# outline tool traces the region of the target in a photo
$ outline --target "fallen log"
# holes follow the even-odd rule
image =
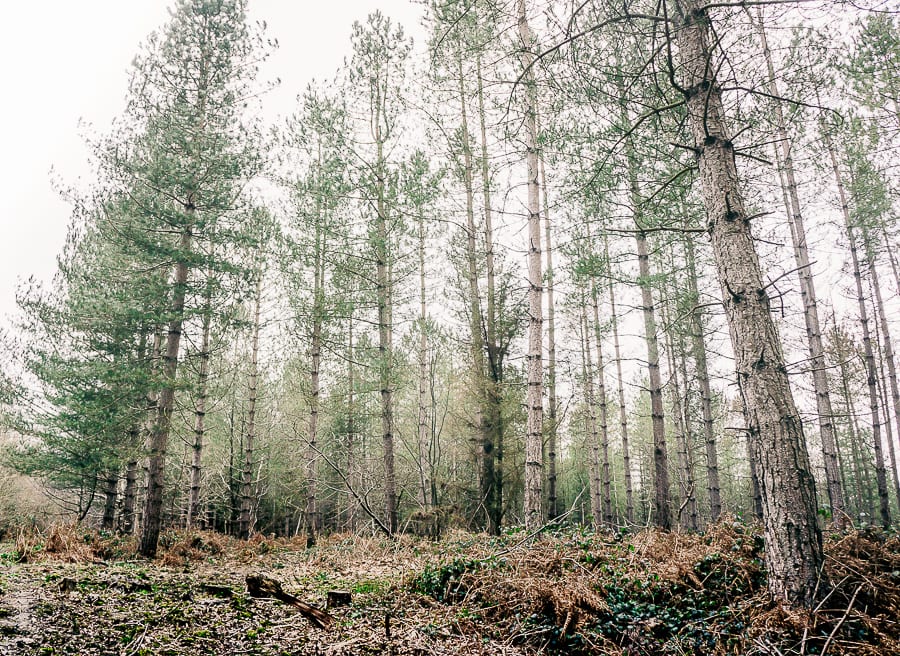
[[[333,621],[333,617],[326,612],[312,605],[305,603],[294,596],[284,591],[279,582],[262,574],[247,574],[246,581],[248,592],[252,598],[273,598],[294,607],[316,627],[324,629],[329,627]]]

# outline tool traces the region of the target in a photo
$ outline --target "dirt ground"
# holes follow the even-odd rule
[[[539,654],[900,654],[900,544],[896,538],[856,533],[829,538],[829,592],[815,612],[786,609],[768,602],[758,536],[753,528],[727,522],[701,536],[671,533],[595,534],[576,528],[528,539],[515,531],[499,539],[454,532],[440,542],[341,535],[326,537],[309,550],[304,542],[257,538],[247,543],[210,533],[164,534],[160,558],[152,562],[134,558],[132,542],[73,527],[57,527],[46,536],[20,537],[16,544],[0,544],[0,656],[235,654]],[[327,629],[315,629],[297,610],[276,600],[249,597],[244,578],[253,573],[265,573],[301,600],[324,608],[329,590],[350,591],[351,605],[327,609],[336,621]]]

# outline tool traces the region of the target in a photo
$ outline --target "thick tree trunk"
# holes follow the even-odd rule
[[[115,516],[116,504],[118,496],[118,485],[119,479],[118,472],[114,471],[110,471],[107,475],[104,481],[104,510],[101,522],[101,529],[108,531],[114,530],[115,522]]]
[[[707,359],[705,314],[700,306],[700,299],[697,280],[696,261],[692,240],[689,238],[684,241],[688,266],[688,283],[692,301],[692,307],[689,317],[692,355],[697,368],[696,372],[701,394],[701,412],[704,438],[707,476],[707,489],[711,521],[717,521],[722,511],[722,507],[716,439],[712,409],[712,396]]]
[[[542,519],[542,493],[543,481],[542,462],[543,440],[542,431],[543,411],[542,327],[543,323],[542,295],[540,198],[536,114],[536,84],[532,65],[534,58],[532,51],[534,38],[527,20],[525,0],[518,0],[518,29],[522,47],[520,60],[524,72],[525,101],[524,138],[527,175],[528,240],[529,322],[527,360],[527,418],[525,448],[524,504],[526,530],[533,530],[540,526]]]
[[[715,261],[724,301],[741,393],[744,399],[750,436],[755,445],[751,457],[756,457],[763,502],[766,554],[770,593],[774,598],[811,608],[820,588],[823,562],[822,537],[818,527],[815,488],[799,414],[791,391],[780,341],[771,313],[770,304],[737,177],[734,149],[725,122],[725,112],[710,43],[711,28],[709,16],[698,0],[678,2],[682,18],[676,34],[688,120],[692,131]]]
[[[258,395],[258,364],[261,302],[262,294],[262,271],[257,271],[256,292],[251,344],[251,354],[246,425],[244,436],[244,456],[241,481],[239,525],[239,538],[248,539],[253,530],[256,495],[253,477],[255,462],[256,432],[256,418]]]
[[[881,522],[885,528],[889,527],[891,522],[881,435],[881,422],[879,414],[879,403],[877,389],[877,377],[874,354],[869,325],[868,309],[866,305],[857,246],[842,177],[836,153],[829,134],[823,129],[823,135],[830,157],[848,238],[858,303],[860,324],[862,329],[872,425],[876,480],[878,493]]]
[[[614,286],[611,271],[611,263],[606,235],[604,233],[604,258],[607,264],[607,269],[610,273],[608,283],[611,312],[611,318],[614,341],[614,348],[617,376],[617,390],[619,410],[619,418],[625,483],[626,503],[626,521],[630,525],[635,523],[634,510],[633,485],[631,468],[630,445],[629,446],[627,411],[624,392],[624,384],[620,346]]]
[[[163,357],[162,376],[164,382],[157,403],[157,415],[148,439],[149,453],[147,479],[147,489],[139,551],[145,558],[153,558],[156,554],[161,526],[166,454],[171,423],[174,407],[177,370],[189,270],[188,258],[192,248],[192,232],[189,224],[181,234],[179,260],[175,267],[170,316]],[[194,209],[192,204],[187,207],[188,214],[193,216]]]
[[[767,65],[769,92],[773,99],[778,142],[775,151],[783,190],[786,197],[786,213],[790,230],[800,285],[812,377],[816,396],[817,410],[828,494],[835,525],[839,529],[844,527],[846,514],[837,456],[836,438],[833,420],[833,412],[827,379],[823,343],[818,311],[817,298],[809,256],[809,252],[793,162],[792,143],[787,133],[786,123],[782,109],[775,71],[760,12],[758,16],[758,28]]]
[[[118,533],[128,535],[134,532],[134,516],[138,469],[138,460],[134,459],[126,463],[125,484],[123,495],[123,503],[118,526]]]

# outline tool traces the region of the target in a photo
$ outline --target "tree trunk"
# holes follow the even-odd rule
[[[466,198],[466,260],[469,291],[469,324],[472,356],[472,383],[476,400],[475,429],[477,437],[478,471],[480,499],[484,509],[484,523],[489,533],[496,535],[499,531],[499,523],[495,521],[497,516],[493,445],[493,437],[485,415],[490,415],[489,401],[486,382],[485,349],[478,277],[476,227],[474,213],[474,191],[473,172],[474,168],[468,124],[467,97],[461,53],[457,57],[460,106],[464,183]]]
[[[619,409],[619,417],[625,482],[626,504],[626,521],[630,525],[635,523],[634,510],[633,485],[628,434],[627,410],[625,401],[623,376],[615,296],[607,238],[604,233],[604,258],[607,264],[607,269],[610,273],[608,280],[609,294],[611,309],[611,315],[617,376],[617,389]]]
[[[377,318],[379,342],[379,380],[381,403],[381,424],[383,451],[385,516],[387,528],[392,535],[397,532],[398,522],[394,444],[393,376],[392,313],[392,280],[390,262],[390,237],[386,201],[387,176],[384,152],[384,139],[382,127],[382,105],[384,100],[381,96],[380,85],[376,85],[376,93],[373,110],[374,139],[376,148],[375,173],[376,177],[376,226],[375,241]]]
[[[900,437],[900,393],[898,389],[896,371],[891,337],[885,311],[878,274],[875,264],[874,254],[871,249],[867,248],[867,258],[870,274],[870,281],[874,292],[876,316],[876,339],[881,338],[881,358],[879,358],[879,381],[888,447],[888,458],[892,474],[895,498],[900,508],[900,481],[897,470],[896,452],[893,433],[891,426],[888,398],[888,386],[890,391],[897,423],[898,437]],[[885,373],[885,363],[887,363],[887,377]],[[864,236],[869,240],[863,229]]]
[[[252,330],[250,372],[249,379],[247,416],[244,437],[244,456],[241,482],[239,526],[239,539],[248,539],[253,530],[253,515],[256,497],[253,478],[256,436],[256,408],[258,397],[258,364],[260,321],[260,313],[262,293],[262,270],[257,272],[254,314]]]
[[[717,521],[722,511],[722,507],[716,438],[712,413],[712,396],[708,366],[705,336],[706,328],[704,319],[705,315],[700,305],[694,249],[692,239],[684,240],[688,266],[688,283],[692,301],[691,311],[689,317],[692,355],[697,368],[697,377],[701,394],[701,412],[705,445],[707,477],[707,490],[710,507],[710,517],[713,522]]]
[[[481,169],[484,222],[486,281],[486,351],[488,358],[488,375],[486,395],[489,412],[482,420],[486,421],[485,448],[490,448],[490,457],[486,456],[486,471],[490,476],[490,485],[488,498],[489,534],[499,535],[503,511],[503,447],[504,425],[501,411],[504,357],[504,351],[498,341],[492,199],[487,141],[486,113],[484,99],[481,55],[480,50],[476,56],[476,68],[477,94],[480,133]],[[491,468],[488,473],[487,463]]]
[[[612,510],[611,489],[611,478],[609,454],[608,415],[608,402],[605,383],[605,368],[602,347],[602,335],[600,327],[598,291],[596,285],[592,280],[591,287],[593,318],[593,329],[597,359],[598,389],[598,402],[600,413],[599,433],[600,437],[600,475],[603,522],[607,527],[614,528],[615,524]]]
[[[651,404],[651,418],[653,438],[654,470],[654,497],[655,525],[666,530],[671,529],[668,459],[664,420],[664,414],[655,310],[652,290],[647,239],[639,220],[639,200],[633,192],[635,220],[637,230],[635,234],[639,266],[639,284],[641,291],[643,316],[648,357],[649,392]]]
[[[426,292],[425,247],[425,235],[424,218],[420,213],[418,220],[419,260],[419,291],[420,297],[418,359],[419,374],[418,379],[418,412],[417,441],[419,480],[419,501],[422,507],[426,509],[430,506],[431,486],[428,431],[428,362],[427,315]]]
[[[775,148],[776,160],[786,200],[786,213],[791,235],[796,265],[798,272],[813,382],[815,391],[828,495],[835,525],[839,529],[844,527],[846,514],[837,456],[837,450],[832,407],[828,385],[816,294],[809,256],[805,226],[801,208],[792,155],[792,143],[788,136],[773,64],[760,11],[757,28],[760,36],[768,71],[768,90],[773,99],[778,140],[781,144]]]
[[[135,459],[129,460],[126,465],[125,484],[123,495],[123,504],[119,520],[118,533],[128,535],[134,532],[134,515],[137,477],[138,473],[138,461]]]
[[[600,475],[600,461],[599,457],[600,441],[597,428],[596,407],[596,400],[593,380],[594,376],[591,358],[590,332],[586,306],[586,298],[583,297],[581,317],[581,331],[582,369],[583,374],[586,410],[587,439],[590,483],[589,488],[591,513],[594,526],[599,530],[603,525],[603,518],[602,485]]]
[[[868,311],[866,306],[857,246],[837,156],[829,134],[823,127],[823,135],[830,157],[848,238],[859,311],[859,319],[863,334],[863,339],[873,434],[873,444],[875,456],[875,467],[881,522],[885,528],[889,527],[891,522],[884,460],[882,448],[881,426],[877,388],[877,378],[873,347],[870,333]]]
[[[853,471],[857,494],[857,521],[861,523],[874,516],[874,501],[871,495],[869,472],[866,463],[867,459],[862,455],[862,441],[859,434],[854,397],[851,393],[849,383],[851,375],[847,365],[854,356],[845,349],[846,340],[835,325],[832,339],[835,349],[844,402],[848,419],[851,444],[851,453],[853,460]]]
[[[670,394],[675,437],[680,475],[680,504],[678,521],[683,528],[690,531],[699,531],[699,524],[693,470],[692,454],[690,450],[688,420],[682,400],[682,391],[677,362],[678,358],[683,352],[676,354],[676,347],[672,332],[675,328],[662,305],[662,321],[668,328],[665,332],[667,342],[666,347],[670,379]],[[685,386],[688,380],[685,375]]]
[[[518,31],[522,47],[520,59],[524,73],[525,101],[524,138],[527,175],[528,240],[529,322],[527,359],[527,420],[525,446],[524,508],[526,529],[530,531],[540,526],[542,519],[542,489],[543,485],[542,460],[543,443],[542,434],[543,408],[542,327],[543,323],[542,298],[540,196],[536,115],[536,84],[532,65],[534,60],[532,50],[534,38],[527,20],[525,0],[518,0]]]
[[[176,379],[184,313],[192,238],[190,223],[181,232],[179,260],[175,266],[174,280],[170,310],[171,317],[165,342],[162,372],[163,384],[157,403],[157,416],[149,436],[149,452],[146,497],[139,551],[145,558],[153,558],[156,554],[161,526],[166,454],[172,416],[174,409]],[[187,211],[192,221],[194,210],[193,204],[188,204]]]
[[[308,426],[306,468],[305,476],[307,489],[305,519],[308,546],[314,545],[321,527],[321,519],[318,507],[318,423],[320,407],[320,377],[322,342],[322,325],[324,320],[325,248],[325,236],[317,223],[315,239],[312,327],[310,343],[310,402]],[[317,198],[317,216],[321,212]]]
[[[551,222],[549,212],[549,202],[544,157],[539,157],[541,185],[543,192],[544,228],[546,263],[547,320],[548,330],[548,380],[547,441],[547,471],[548,519],[554,519],[558,516],[557,478],[558,405],[556,383],[556,354],[553,259]],[[604,443],[606,445],[606,408],[605,393],[600,378],[601,409]],[[606,469],[606,489],[608,502],[608,459]],[[598,362],[598,366],[602,373],[602,364]]]
[[[104,481],[104,509],[101,526],[102,530],[111,531],[115,525],[115,517],[116,503],[118,496],[118,483],[119,479],[118,472],[110,470],[107,475]]]
[[[200,513],[200,499],[202,464],[202,455],[205,432],[205,420],[208,391],[208,384],[210,353],[210,337],[212,314],[210,285],[208,280],[207,285],[202,323],[201,345],[199,351],[199,366],[197,386],[197,396],[195,404],[194,440],[192,446],[192,452],[186,524],[188,530],[192,529]]]
[[[711,21],[698,0],[686,0],[677,3],[683,14],[676,34],[688,120],[692,131],[711,238],[734,354],[740,389],[743,396],[761,484],[770,593],[774,598],[811,608],[820,589],[823,562],[822,537],[817,524],[815,485],[808,458],[802,424],[791,392],[781,345],[770,311],[769,300],[738,181],[734,149],[725,122],[725,113],[710,46]]]

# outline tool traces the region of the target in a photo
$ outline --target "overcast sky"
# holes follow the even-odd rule
[[[55,259],[63,244],[71,208],[54,192],[53,176],[66,186],[88,187],[90,181],[89,156],[78,121],[90,123],[92,131],[103,133],[124,108],[129,65],[147,34],[165,24],[170,0],[45,0],[41,2],[5,2],[0,23],[0,80],[3,90],[0,108],[0,326],[7,327],[10,313],[15,310],[15,291],[19,281],[31,275],[49,281],[55,269]],[[260,79],[280,78],[283,84],[263,100],[268,119],[291,113],[297,96],[313,78],[330,79],[348,53],[351,24],[377,8],[403,25],[419,41],[421,6],[406,0],[334,0],[325,3],[306,0],[250,0],[251,19],[267,21],[267,35],[278,39],[280,47],[267,63]]]

